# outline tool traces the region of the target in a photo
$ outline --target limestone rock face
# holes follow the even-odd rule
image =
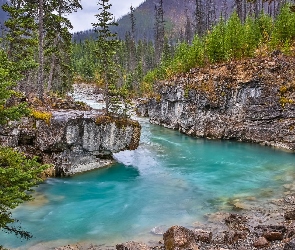
[[[159,95],[155,98],[139,101],[137,111],[139,115],[148,116],[151,123],[161,125],[172,129],[176,129],[191,136],[215,139],[232,139],[240,141],[253,142],[287,149],[295,151],[295,100],[293,88],[295,81],[294,76],[295,59],[281,57],[276,58],[260,59],[214,66],[203,69],[195,69],[188,73],[176,77],[168,81],[159,82],[156,91]]]
[[[56,176],[65,176],[105,166],[113,162],[112,154],[124,150],[132,150],[137,148],[139,143],[141,126],[138,123],[130,120],[125,120],[119,124],[116,120],[105,120],[102,122],[96,122],[102,115],[97,111],[74,111],[69,110],[65,111],[53,111],[51,120],[49,124],[42,120],[37,120],[33,118],[25,118],[20,122],[14,122],[4,128],[0,128],[0,145],[16,148],[28,155],[39,155],[44,163],[49,163],[54,165],[54,171]]]

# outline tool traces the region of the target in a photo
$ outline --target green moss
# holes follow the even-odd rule
[[[122,128],[126,128],[124,127],[130,126],[134,127],[139,128],[141,127],[138,121],[136,121],[129,119],[125,118],[121,118],[110,116],[100,116],[96,118],[95,123],[98,125],[103,125],[113,123],[115,123],[117,127]]]

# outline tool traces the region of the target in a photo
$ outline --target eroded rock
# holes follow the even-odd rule
[[[194,232],[184,227],[180,226],[173,226],[166,231],[163,236],[165,248],[167,250],[175,250],[188,249],[197,250],[199,249],[197,244],[196,243]]]
[[[159,82],[156,91],[161,96],[148,100],[140,100],[138,104],[138,113],[150,118],[151,123],[178,130],[191,136],[215,139],[229,139],[256,143],[273,146],[295,151],[295,129],[293,131],[295,115],[295,96],[292,90],[295,76],[292,72],[295,66],[295,59],[291,57],[285,57],[281,55],[277,57],[248,60],[209,66],[205,68],[194,69],[186,74],[179,75],[168,81]]]
[[[8,127],[0,128],[0,145],[16,148],[28,155],[37,155],[45,163],[53,164],[55,168],[50,170],[47,174],[53,173],[58,176],[64,176],[86,171],[109,165],[113,162],[112,154],[124,150],[132,150],[137,148],[139,143],[141,127],[138,122],[127,120],[119,120],[110,118],[106,119],[100,119],[103,115],[98,111],[84,111],[70,110],[64,111],[61,110],[57,111],[52,111],[52,117],[49,123],[43,120],[37,120],[33,117],[25,118],[20,122],[13,122]]]

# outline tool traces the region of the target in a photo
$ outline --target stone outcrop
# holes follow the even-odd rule
[[[159,82],[156,88],[157,97],[139,101],[137,108],[137,114],[150,117],[151,123],[178,130],[191,136],[218,139],[231,139],[259,143],[291,150],[295,150],[295,78],[295,58],[275,54],[272,58],[254,59],[215,65],[199,69],[192,69],[189,73],[178,76],[168,81]]]
[[[24,118],[19,122],[13,122],[8,126],[0,128],[0,144],[18,149],[28,155],[38,155],[43,163],[53,164],[54,168],[49,175],[62,176],[70,175],[81,172],[109,165],[113,162],[112,154],[120,151],[136,149],[139,143],[141,129],[139,123],[131,120],[120,120],[102,116],[101,111],[81,111],[69,110],[52,111],[52,117],[49,123],[42,119],[28,118]]]

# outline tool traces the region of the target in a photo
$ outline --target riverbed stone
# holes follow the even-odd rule
[[[227,244],[233,244],[237,242],[237,241],[242,239],[246,239],[248,233],[246,231],[232,230],[228,230],[230,231],[226,231],[224,237],[224,242]]]
[[[181,226],[173,226],[167,230],[164,234],[163,236],[165,248],[167,250],[175,250],[188,249],[197,250],[199,249],[197,244],[196,243],[195,236],[193,231]]]
[[[269,243],[265,237],[259,237],[253,244],[254,247],[259,248],[264,248],[270,245],[269,244]]]
[[[120,244],[117,244],[116,247],[117,250],[149,250],[150,248],[150,247],[143,243],[142,243],[131,241],[128,242]]]
[[[268,241],[283,240],[284,236],[282,232],[274,231],[269,231],[271,232],[267,232],[263,234],[263,238],[264,236]]]
[[[289,210],[291,211],[286,211],[284,215],[285,219],[290,220],[295,220],[295,210]]]
[[[192,232],[194,232],[195,238],[198,242],[199,241],[207,243],[210,243],[212,241],[212,237],[213,235],[211,231],[207,231],[200,229],[196,229]]]

